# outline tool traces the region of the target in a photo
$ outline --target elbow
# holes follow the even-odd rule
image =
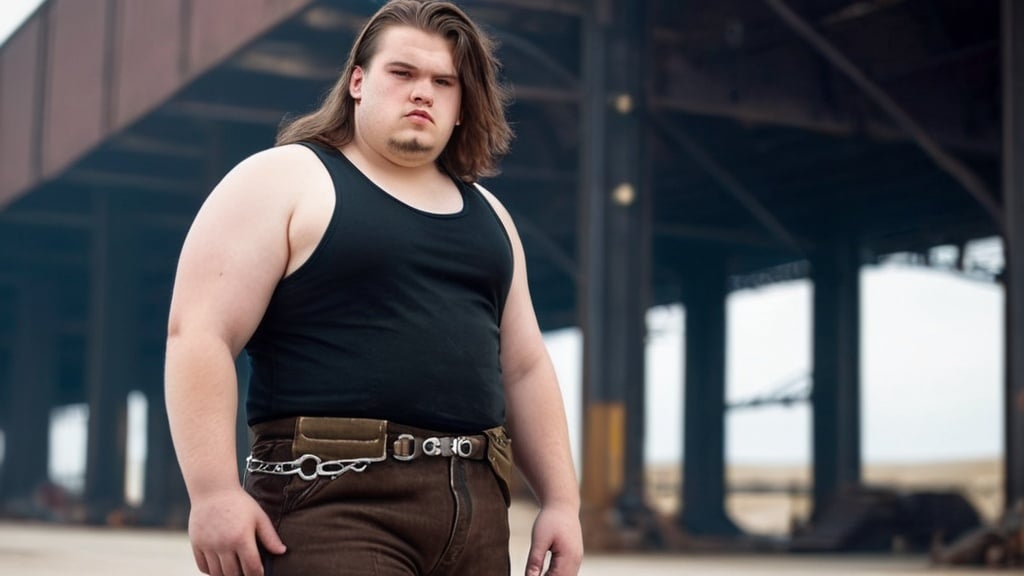
[[[541,347],[529,355],[525,355],[514,362],[509,362],[503,369],[504,378],[506,383],[514,387],[519,383],[531,380],[535,375],[547,369],[551,364],[545,348]]]
[[[173,315],[169,318],[167,326],[166,340],[169,343],[180,336],[182,332],[182,323],[178,318]]]

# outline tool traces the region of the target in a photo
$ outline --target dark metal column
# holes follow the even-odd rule
[[[3,501],[0,506],[12,514],[45,517],[47,511],[37,509],[33,497],[37,490],[48,482],[50,411],[53,406],[58,375],[58,324],[59,320],[55,291],[46,281],[26,279],[17,284],[17,323],[10,364],[8,393],[5,403],[5,461],[0,479],[0,491]]]
[[[1024,104],[1021,100],[1024,96],[1024,6],[1013,0],[1002,0],[1003,78],[1003,194],[1005,206],[1005,245],[1007,268],[1006,296],[1007,322],[1006,326],[1005,467],[1005,505],[1008,510],[1024,500],[1024,278],[1024,200]]]
[[[124,506],[124,481],[126,461],[127,392],[134,381],[138,349],[135,318],[137,293],[133,245],[127,217],[119,212],[108,194],[96,191],[94,195],[94,228],[91,263],[90,314],[88,328],[86,385],[88,390],[89,410],[86,472],[84,496],[89,522],[104,523],[111,512]]]
[[[861,479],[860,431],[859,334],[859,308],[860,304],[859,275],[860,264],[856,244],[845,240],[817,253],[812,261],[812,278],[814,283],[813,336],[813,387],[811,397],[813,416],[814,517],[818,518],[841,490],[858,484]]]
[[[147,444],[144,503],[144,521],[149,524],[183,527],[187,525],[187,518],[189,506],[186,488],[174,452],[167,416],[163,385],[163,353],[158,359],[151,359],[140,366],[140,375],[143,381],[151,384],[146,391],[147,399]]]
[[[737,535],[740,531],[725,512],[725,391],[726,347],[726,275],[723,261],[716,260],[691,269],[684,291],[685,315],[685,374],[684,449],[681,526],[690,534],[721,536]]]
[[[587,540],[597,547],[609,545],[608,538],[621,539],[622,533],[612,534],[608,528],[642,528],[648,515],[644,500],[644,356],[645,312],[649,303],[650,197],[644,166],[646,139],[643,83],[646,3],[621,0],[601,0],[584,19],[585,96],[581,140],[581,244],[586,281],[579,283],[584,341],[585,442],[582,490]]]

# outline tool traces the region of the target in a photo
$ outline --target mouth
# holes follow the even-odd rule
[[[434,122],[432,116],[427,112],[423,110],[414,110],[406,115],[406,117],[417,118],[421,118],[432,123]]]

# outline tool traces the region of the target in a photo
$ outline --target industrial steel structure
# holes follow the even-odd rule
[[[644,496],[644,312],[655,304],[682,302],[686,305],[685,465],[679,526],[694,535],[736,534],[724,507],[725,299],[731,289],[807,276],[814,282],[813,419],[813,495],[818,509],[861,480],[858,270],[890,253],[913,252],[999,234],[1006,248],[1006,372],[1005,505],[1024,500],[1024,292],[1019,279],[1024,260],[1024,4],[1007,0],[466,0],[459,3],[499,40],[505,76],[516,97],[510,112],[518,137],[497,178],[486,183],[510,208],[524,237],[536,307],[544,329],[578,325],[583,329],[585,418],[582,488],[587,539],[610,547],[624,530],[645,525],[649,513]],[[102,521],[125,503],[126,396],[136,389],[150,400],[144,514],[151,522],[181,521],[188,504],[172,451],[162,402],[162,358],[168,300],[181,241],[204,196],[236,161],[271,144],[282,118],[310,109],[338,75],[355,34],[379,0],[49,0],[0,49],[0,426],[6,440],[0,479],[0,506],[29,500],[46,478],[51,407],[88,403],[88,444],[83,499],[90,520]]]

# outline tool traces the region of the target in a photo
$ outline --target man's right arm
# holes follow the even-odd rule
[[[264,512],[240,487],[236,462],[235,427],[238,399],[234,360],[257,327],[278,281],[282,278],[289,262],[288,226],[295,200],[288,192],[298,179],[287,179],[294,154],[304,154],[288,147],[261,152],[237,165],[211,193],[198,214],[183,245],[176,276],[169,317],[165,375],[166,400],[173,441],[191,501],[189,532],[198,568],[211,575],[229,574],[262,575],[256,537],[272,552],[280,553],[285,550]]]

